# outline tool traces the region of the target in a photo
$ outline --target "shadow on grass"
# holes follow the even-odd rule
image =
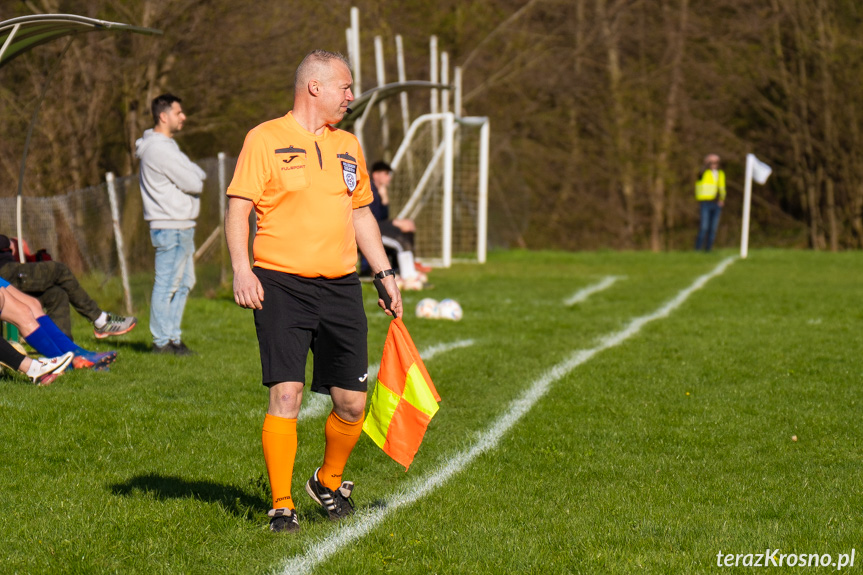
[[[117,351],[127,350],[142,353],[152,353],[153,349],[153,345],[151,342],[131,341],[126,341],[114,340],[108,342],[108,347]]]
[[[155,474],[145,474],[133,477],[124,482],[107,486],[112,493],[119,496],[132,497],[143,495],[149,495],[159,500],[178,499],[194,499],[210,503],[218,503],[227,511],[236,516],[258,521],[257,515],[263,510],[268,510],[270,506],[266,480],[263,475],[255,480],[250,480],[247,490],[231,485],[227,485],[204,480],[193,481],[178,477]]]

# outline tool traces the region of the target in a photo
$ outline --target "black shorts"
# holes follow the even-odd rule
[[[362,299],[362,287],[356,272],[339,278],[308,278],[267,269],[256,267],[252,269],[263,285],[264,297],[261,310],[253,310],[259,344],[262,368],[262,383],[267,386],[288,381],[305,382],[306,360],[310,349],[314,356],[312,391],[328,395],[330,387],[366,392],[368,381],[367,322]]]

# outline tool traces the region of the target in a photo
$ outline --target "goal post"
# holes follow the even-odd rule
[[[412,219],[416,222],[415,255],[424,262],[433,266],[448,267],[455,261],[485,262],[487,241],[489,122],[485,117],[457,117],[452,113],[433,113],[420,116],[413,121],[391,163],[395,173],[390,188],[390,202],[393,210],[397,210],[396,219]]]

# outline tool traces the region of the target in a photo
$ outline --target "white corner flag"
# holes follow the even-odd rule
[[[768,165],[761,161],[755,156],[752,154],[748,154],[747,161],[751,160],[753,168],[752,177],[757,184],[764,185],[769,177],[772,173],[772,168]]]
[[[755,155],[750,153],[746,158],[745,180],[743,210],[741,244],[741,258],[746,258],[748,254],[748,244],[752,183],[753,178],[760,185],[764,185],[772,173],[772,168],[768,165],[758,159]]]

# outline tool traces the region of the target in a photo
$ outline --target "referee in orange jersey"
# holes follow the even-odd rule
[[[399,318],[402,314],[402,300],[381,241],[378,225],[368,206],[373,201],[364,156],[356,136],[330,126],[342,120],[352,99],[352,74],[343,55],[317,49],[306,56],[296,71],[294,108],[288,114],[255,127],[247,134],[228,193],[225,230],[232,262],[235,302],[253,310],[261,358],[263,384],[269,388],[269,403],[263,426],[262,442],[273,498],[273,509],[269,512],[271,531],[298,531],[299,525],[291,492],[292,473],[297,449],[297,423],[305,382],[306,359],[310,348],[315,356],[311,391],[332,396],[333,409],[325,424],[326,444],[322,462],[305,485],[309,496],[323,507],[332,521],[353,514],[352,482],[342,480],[345,464],[361,433],[368,385],[367,326],[359,280],[355,270],[358,245],[392,300],[391,309]],[[253,244],[254,266],[248,256],[249,216],[254,207],[258,227]]]

